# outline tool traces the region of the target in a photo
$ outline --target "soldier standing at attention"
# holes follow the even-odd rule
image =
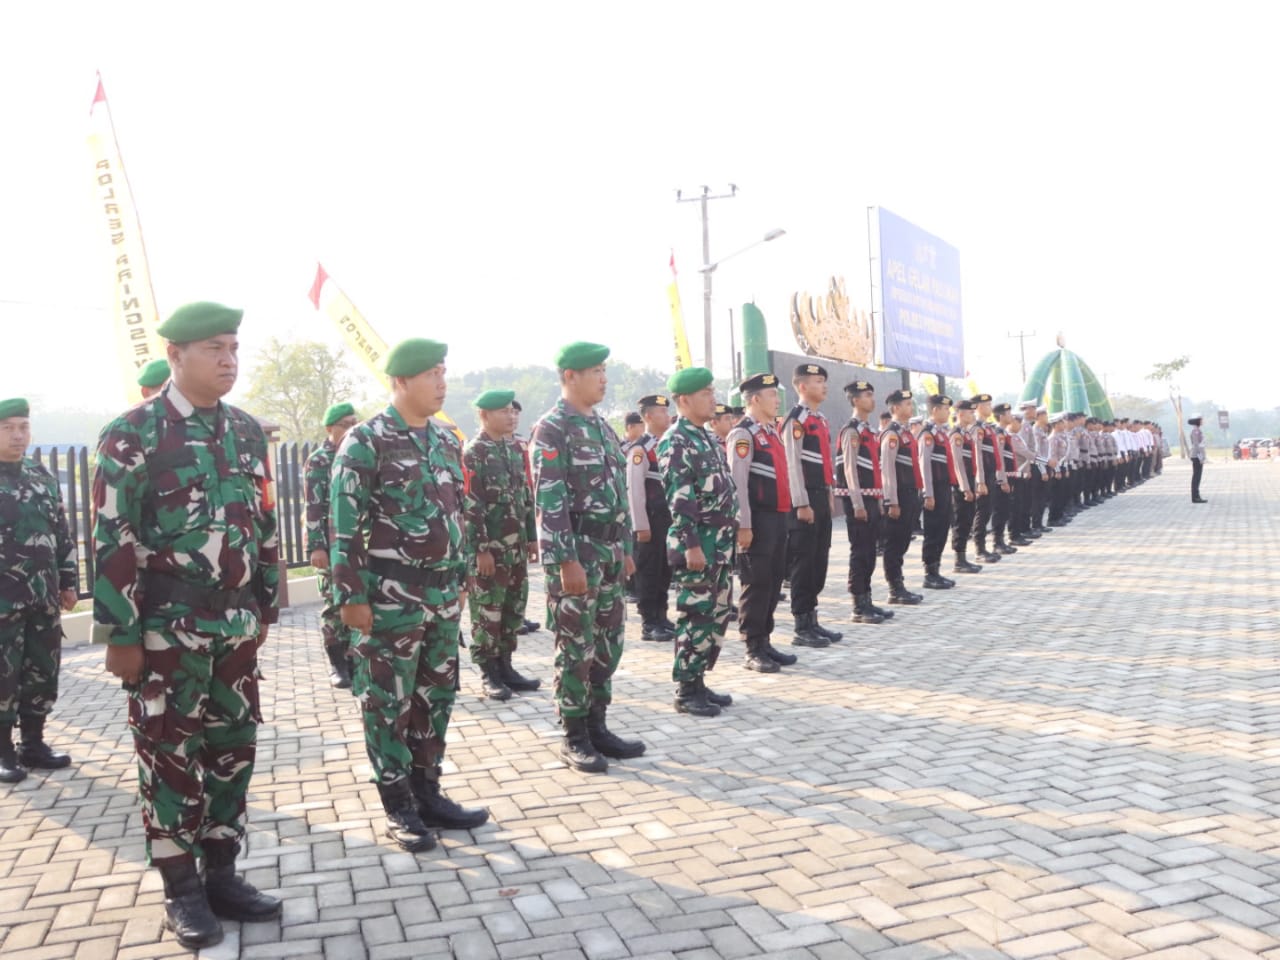
[[[390,350],[384,370],[391,380],[392,400],[386,409],[351,428],[338,449],[332,475],[331,511],[333,591],[344,624],[360,633],[352,649],[355,694],[361,702],[366,749],[387,821],[386,835],[411,853],[430,849],[436,844],[431,828],[470,829],[488,820],[486,809],[464,809],[441,793],[440,778],[447,731],[456,694],[460,618],[464,577],[473,564],[463,529],[464,474],[458,440],[433,416],[442,408],[447,392],[444,344],[426,339],[409,339]]]
[[[147,364],[142,370],[136,381],[141,390],[142,399],[149,399],[159,393],[161,389],[170,377],[170,367],[167,359],[156,359]]]
[[[94,481],[96,565],[94,620],[110,632],[105,666],[128,690],[128,722],[138,754],[141,803],[148,861],[162,872],[167,926],[183,946],[197,948],[220,942],[223,933],[217,917],[248,922],[277,918],[281,902],[256,890],[234,872],[244,830],[245,798],[254,767],[257,723],[261,722],[257,653],[278,613],[279,557],[274,492],[263,431],[254,418],[220,401],[236,384],[240,310],[204,301],[181,307],[157,329],[165,340],[173,378],[157,396],[138,404],[110,423],[100,436]],[[203,886],[195,863],[204,859]]]
[[[987,422],[991,414],[991,394],[978,394],[970,398],[974,411],[974,425],[971,429],[979,452],[982,470],[975,493],[975,507],[972,533],[976,556],[985,563],[995,563],[1001,559],[1001,553],[987,550],[988,531],[997,499],[1005,496],[1008,488],[998,446],[999,442],[993,426]]]
[[[627,451],[626,482],[634,535],[635,583],[638,610],[642,619],[642,640],[668,642],[675,638],[674,625],[667,618],[668,600],[672,571],[667,558],[666,538],[671,518],[658,463],[657,444],[671,424],[668,396],[654,394],[643,397],[637,403],[647,431]]]
[[[826,582],[832,534],[834,464],[829,423],[820,410],[828,392],[828,372],[818,364],[804,363],[795,368],[792,381],[800,401],[787,415],[780,432],[788,466],[793,512],[788,548],[791,610],[795,619],[794,644],[802,646],[824,647],[842,638],[842,634],[822,626],[818,619],[817,604]]]
[[[559,756],[570,767],[587,772],[606,772],[607,758],[626,759],[644,754],[644,742],[625,740],[607,729],[607,711],[612,699],[612,678],[622,657],[625,614],[622,592],[623,579],[635,571],[622,449],[615,431],[594,409],[605,397],[607,346],[577,341],[560,349],[556,358],[562,399],[539,420],[534,432],[533,454],[539,546],[545,575],[549,618],[555,633],[555,697],[565,732]]]
[[[774,426],[778,404],[778,378],[771,373],[761,373],[744,380],[737,388],[747,403],[746,414],[728,436],[730,468],[738,499],[739,530],[737,536],[739,576],[743,591],[739,604],[739,629],[747,648],[745,668],[764,673],[777,672],[779,667],[793,665],[798,658],[774,649],[771,642],[775,614],[785,570],[787,532],[786,525],[791,506],[790,482],[785,454]]]
[[[939,568],[949,529],[952,509],[951,486],[951,449],[948,430],[952,398],[938,394],[928,397],[929,422],[925,423],[918,438],[923,493],[922,512],[923,536],[921,559],[925,569],[924,587],[931,589],[948,589],[955,586],[955,581],[941,575]]]
[[[673,681],[677,684],[675,711],[700,716],[715,716],[732,703],[731,696],[707,689],[704,675],[717,661],[729,620],[731,568],[738,513],[737,499],[726,461],[705,426],[714,414],[715,404],[711,370],[695,366],[675,373],[666,384],[678,410],[678,419],[658,443],[658,458],[672,519],[666,543],[678,589]]]
[[[71,764],[69,756],[52,752],[42,739],[45,721],[57,698],[62,634],[60,611],[72,611],[77,601],[77,560],[74,542],[70,537],[57,479],[41,464],[25,455],[31,440],[29,404],[22,398],[0,401],[0,783],[17,783],[26,777],[28,768],[61,769]],[[21,728],[21,745],[16,754],[11,735],[16,718]]]
[[[334,456],[347,431],[358,422],[353,406],[345,402],[330,406],[322,418],[327,440],[307,458],[304,467],[307,547],[311,564],[317,570],[317,584],[322,601],[321,622],[324,647],[330,666],[330,684],[337,689],[349,689],[352,684],[350,653],[350,630],[343,625],[333,597],[329,552],[330,481]]]
[[[839,438],[836,468],[848,488],[844,509],[850,553],[848,587],[854,598],[854,622],[877,624],[893,616],[893,612],[876,607],[871,600],[871,580],[876,564],[876,549],[881,517],[880,502],[883,496],[878,443],[869,418],[875,407],[874,387],[869,381],[855,380],[843,388],[853,410],[853,416],[842,429]]]
[[[464,509],[466,538],[475,553],[475,570],[469,599],[472,628],[471,657],[483,675],[485,696],[498,701],[509,700],[513,690],[524,692],[537,690],[541,681],[520,675],[511,664],[527,598],[527,563],[536,561],[536,533],[531,490],[526,480],[524,461],[520,450],[510,439],[515,414],[513,390],[488,390],[474,400],[482,429],[466,446],[462,459],[470,478]]]
[[[975,424],[974,404],[969,400],[960,400],[955,405],[957,422],[950,435],[950,463],[951,467],[953,514],[951,543],[955,559],[953,570],[960,573],[981,573],[982,567],[967,560],[966,552],[975,522],[977,490],[985,489],[983,466]]]
[[[1188,424],[1192,427],[1189,438],[1189,453],[1192,465],[1191,497],[1193,503],[1207,503],[1207,499],[1200,497],[1200,484],[1206,455],[1202,427],[1203,417],[1195,417],[1188,420]]]
[[[884,570],[889,589],[889,604],[918,605],[924,597],[908,590],[903,579],[903,561],[910,542],[919,500],[918,491],[922,481],[915,437],[910,431],[908,422],[914,411],[914,400],[911,390],[901,389],[891,392],[886,399],[892,419],[879,440],[879,461],[881,466],[884,512],[881,522],[885,528]]]

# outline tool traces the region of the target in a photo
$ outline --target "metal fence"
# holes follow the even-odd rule
[[[94,450],[84,446],[38,447],[32,451],[33,458],[47,467],[58,480],[79,562],[77,592],[83,600],[90,596],[94,579],[93,518],[91,491]],[[306,548],[303,467],[315,444],[280,443],[273,446],[273,465],[277,488],[277,504],[281,557],[290,569],[311,564]]]

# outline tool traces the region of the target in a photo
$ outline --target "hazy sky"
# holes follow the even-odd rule
[[[714,276],[718,367],[728,368],[728,309],[754,297],[770,322],[771,346],[792,350],[788,297],[842,273],[855,303],[868,306],[866,207],[881,204],[960,248],[967,366],[984,390],[1015,390],[1020,384],[1017,331],[1026,330],[1029,367],[1061,332],[1113,390],[1160,395],[1143,377],[1155,362],[1191,353],[1183,392],[1230,407],[1275,407],[1278,395],[1259,371],[1280,352],[1274,284],[1280,241],[1277,18],[1266,3],[685,3],[322,4],[244,3],[194,4],[6,4],[0,14],[0,135],[5,204],[0,252],[0,315],[7,343],[3,393],[52,394],[51,371],[98,372],[61,401],[114,405],[120,393],[110,327],[107,246],[92,206],[87,111],[101,69],[137,201],[162,315],[190,299],[219,299],[248,309],[241,337],[250,356],[268,335],[330,337],[306,295],[319,259],[387,340],[427,335],[448,341],[452,371],[549,360],[560,341],[599,339],[632,364],[671,368],[666,260],[674,246],[695,359],[702,351],[698,206],[675,204],[675,188],[740,186],[738,198],[712,204],[713,259],[778,226],[788,235],[724,264]]]

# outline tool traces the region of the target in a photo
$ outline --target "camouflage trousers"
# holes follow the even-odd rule
[[[148,862],[157,866],[173,865],[208,852],[212,845],[236,846],[244,832],[245,799],[255,762],[257,724],[261,721],[257,667],[257,636],[220,636],[163,629],[144,632],[146,666],[142,684],[129,689],[128,720],[138,758],[140,792]]]
[[[623,559],[619,547],[611,560],[590,559],[584,562],[588,591],[583,595],[567,596],[560,589],[560,564],[544,564],[548,612],[547,626],[555,633],[555,697],[560,715],[569,718],[586,717],[592,703],[610,704],[611,700],[611,679],[621,661],[625,615],[623,592]]]
[[[0,613],[0,724],[13,725],[19,713],[28,716],[47,716],[57,698],[61,653],[62,630],[59,610],[34,607],[25,607]]]
[[[433,774],[444,753],[446,735],[456,695],[461,605],[458,588],[425,588],[423,602],[413,603],[401,590],[372,592],[373,634],[356,638],[352,651],[354,669],[353,692],[361,703],[366,746],[375,783],[390,784],[408,776],[412,768],[424,768]]]
[[[333,596],[331,571],[327,570],[317,570],[317,584],[322,603],[321,624],[323,643],[326,650],[339,648],[344,656],[348,655],[350,648],[352,631],[341,622],[339,607],[334,603]]]
[[[672,573],[673,584],[678,588],[676,604],[679,616],[676,625],[675,652],[672,679],[677,682],[694,680],[713,668],[718,658],[727,628],[731,601],[731,581],[732,567],[728,564],[707,567],[700,571],[691,571],[684,567],[676,567]]]
[[[469,599],[472,633],[470,650],[472,662],[478,665],[515,651],[517,644],[517,630],[523,625],[528,596],[527,563],[523,549],[494,555],[495,571],[492,577],[476,576]]]

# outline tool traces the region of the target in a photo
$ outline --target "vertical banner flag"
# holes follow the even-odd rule
[[[123,164],[100,73],[90,111],[91,130],[89,144],[94,163],[94,202],[110,244],[115,327],[118,355],[129,403],[140,401],[142,393],[136,382],[139,370],[153,360],[166,357],[165,344],[157,332],[159,321],[139,220]]]
[[[390,391],[390,380],[384,370],[389,347],[363,316],[350,299],[329,276],[321,264],[317,264],[317,271],[308,296],[316,310],[324,312],[335,325],[346,343],[356,354],[384,388]],[[452,426],[454,422],[443,410],[436,414],[437,418]]]
[[[677,273],[674,258],[674,251],[672,251],[669,263],[672,277],[667,289],[668,300],[672,318],[674,339],[675,369],[678,371],[692,366],[692,361],[678,288]]]

